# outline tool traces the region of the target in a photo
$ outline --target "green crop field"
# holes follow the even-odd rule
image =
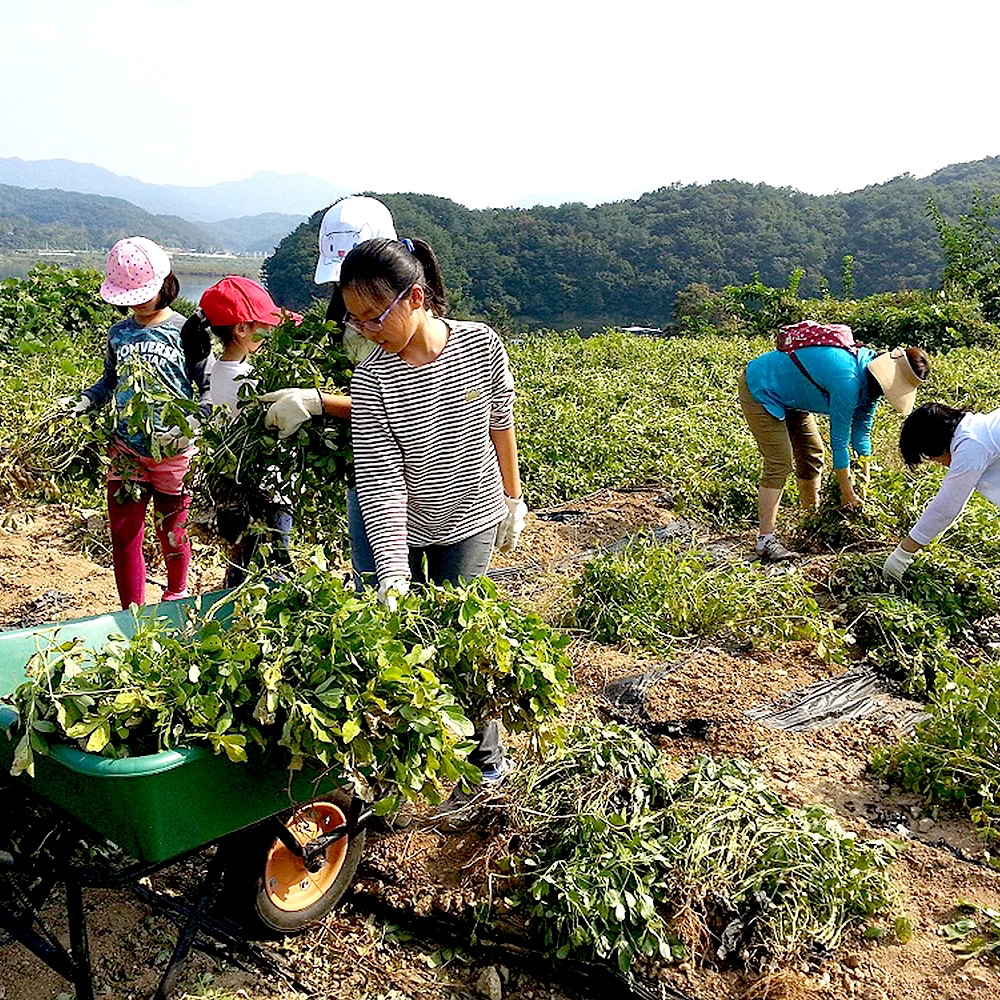
[[[904,942],[911,932],[888,874],[899,845],[846,833],[820,806],[788,807],[748,763],[699,757],[678,772],[645,740],[625,728],[604,729],[572,702],[568,636],[656,656],[720,634],[764,649],[795,641],[838,669],[861,662],[878,672],[893,690],[922,700],[927,713],[908,739],[873,756],[883,779],[919,796],[926,807],[955,809],[988,839],[1000,832],[1000,663],[995,625],[1000,515],[979,497],[897,586],[882,581],[879,562],[935,492],[942,470],[905,471],[897,453],[899,417],[882,405],[874,422],[874,473],[865,508],[849,517],[828,502],[812,520],[800,520],[788,501],[780,525],[823,562],[826,584],[796,567],[777,577],[741,560],[725,564],[697,546],[643,544],[588,559],[545,622],[490,586],[443,598],[413,595],[397,615],[334,584],[317,567],[344,553],[343,490],[349,443],[342,432],[310,426],[282,445],[263,428],[260,409],[235,431],[206,430],[198,462],[196,501],[205,502],[213,475],[280,464],[300,483],[295,542],[302,576],[274,592],[249,590],[243,619],[225,640],[205,625],[191,634],[145,633],[126,651],[111,648],[60,695],[60,672],[81,650],[63,650],[19,696],[23,770],[55,734],[114,757],[201,739],[238,762],[270,739],[259,714],[287,713],[283,747],[384,783],[406,798],[441,796],[440,780],[463,774],[459,742],[472,730],[461,708],[486,705],[512,729],[534,735],[531,764],[518,779],[526,848],[494,901],[530,923],[550,956],[613,960],[623,971],[651,960],[716,962],[704,941],[723,900],[754,900],[762,915],[748,930],[744,960],[794,956],[809,947],[837,948],[848,930],[869,927]],[[736,399],[736,383],[747,360],[770,348],[773,324],[805,314],[866,324],[870,341],[889,346],[917,332],[934,357],[932,375],[920,398],[984,411],[1000,406],[999,332],[967,297],[799,301],[789,290],[752,288],[765,310],[740,312],[750,291],[692,310],[678,337],[644,340],[613,329],[587,338],[541,331],[507,343],[518,392],[516,415],[525,498],[535,511],[610,488],[655,484],[672,511],[716,534],[749,538],[755,523],[759,458]],[[23,508],[56,497],[81,509],[102,507],[106,419],[57,415],[53,403],[97,380],[110,313],[95,297],[99,274],[46,268],[0,286],[0,523],[12,523]],[[255,365],[262,389],[301,383],[346,389],[350,366],[320,314],[311,314],[299,331],[278,330]],[[361,736],[360,707],[408,732],[407,757],[391,774],[385,730]],[[165,652],[145,686],[137,664],[151,645]],[[673,917],[695,909],[706,923],[699,932],[681,933]],[[271,672],[292,664],[285,686],[257,666],[266,645]],[[119,693],[105,705],[88,694],[108,687]],[[163,709],[180,690],[187,714]],[[336,659],[350,644],[371,654]],[[192,666],[207,649],[211,670]]]

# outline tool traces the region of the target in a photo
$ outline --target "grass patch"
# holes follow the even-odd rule
[[[617,553],[603,555],[587,563],[573,590],[573,624],[586,630],[596,641],[640,647],[655,652],[668,652],[675,638],[704,637],[726,632],[742,640],[771,643],[793,639],[816,640],[820,656],[829,655],[840,646],[827,613],[822,611],[812,595],[812,585],[795,569],[779,573],[764,573],[757,565],[717,563],[709,553],[698,549],[637,543]]]

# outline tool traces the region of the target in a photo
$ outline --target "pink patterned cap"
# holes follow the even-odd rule
[[[135,306],[149,301],[158,293],[171,269],[170,261],[165,251],[150,239],[141,236],[122,239],[113,246],[109,254],[106,269],[106,277],[100,288],[101,297],[112,305]]]

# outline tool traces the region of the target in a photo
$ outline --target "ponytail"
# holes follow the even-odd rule
[[[446,307],[446,298],[443,277],[439,262],[431,246],[425,241],[418,239],[409,241],[412,248],[410,252],[420,263],[423,270],[425,281],[423,286],[429,306],[438,317],[444,315]]]
[[[211,351],[211,345],[209,333],[209,322],[203,311],[199,308],[186,320],[181,329],[181,340],[184,353],[186,369],[191,372],[208,357]]]
[[[340,289],[351,287],[377,300],[393,298],[410,286],[417,284],[424,290],[426,306],[438,316],[445,315],[446,299],[442,272],[435,253],[428,243],[419,239],[405,240],[373,239],[357,245],[346,256],[341,266]],[[334,307],[333,297],[330,309]]]

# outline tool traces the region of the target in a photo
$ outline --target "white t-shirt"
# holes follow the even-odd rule
[[[210,374],[210,396],[213,404],[226,407],[231,420],[236,416],[239,408],[239,391],[242,384],[246,382],[255,387],[254,381],[248,377],[252,367],[248,361],[232,361],[216,360]]]
[[[926,545],[953,523],[964,507],[973,492],[977,491],[992,503],[1000,505],[1000,409],[985,414],[968,413],[960,421],[953,436],[950,449],[951,463],[937,493],[908,534],[918,544]]]

